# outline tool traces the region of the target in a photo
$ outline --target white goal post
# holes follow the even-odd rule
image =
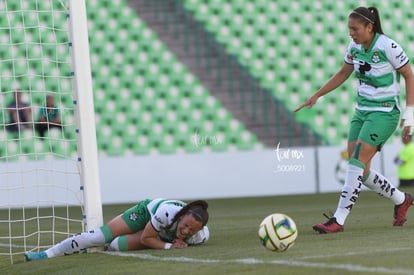
[[[78,151],[81,158],[81,181],[84,187],[84,193],[86,221],[86,230],[90,230],[102,225],[103,221],[98,162],[97,144],[96,135],[92,81],[90,62],[87,19],[85,0],[68,0],[69,4],[69,27],[72,46],[71,48],[74,72],[74,82],[73,89],[76,95],[77,117],[79,127],[78,142]]]
[[[23,261],[25,251],[35,251],[45,249],[71,235],[101,226],[103,222],[97,144],[91,69],[90,64],[86,4],[86,0],[0,0],[0,211],[0,257],[9,256],[11,263]],[[18,94],[22,97],[23,103],[12,103]],[[54,98],[54,106],[45,105],[49,97]],[[46,124],[46,130],[42,135],[39,129]],[[55,116],[60,118],[60,122],[51,121]],[[41,120],[41,116],[46,113],[46,120]]]

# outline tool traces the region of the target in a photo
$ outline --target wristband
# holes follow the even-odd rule
[[[404,121],[403,126],[406,127],[410,127],[410,130],[409,135],[411,135],[413,134],[414,122],[414,107],[412,106],[407,106],[405,110],[404,114],[402,118]]]
[[[166,250],[167,250],[171,249],[172,245],[172,243],[165,243],[164,248]]]

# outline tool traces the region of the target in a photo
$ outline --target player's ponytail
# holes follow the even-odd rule
[[[373,30],[375,33],[384,34],[384,33],[382,29],[380,17],[378,9],[375,7],[369,7],[368,9],[373,16],[374,19]]]
[[[209,213],[207,212],[208,204],[206,201],[202,200],[197,200],[192,202],[191,202],[182,208],[174,217],[171,223],[168,227],[170,227],[181,217],[185,215],[190,214],[194,217],[194,219],[202,223],[203,226],[207,224],[209,217]]]
[[[349,16],[351,18],[356,18],[360,20],[366,25],[370,24],[370,22],[373,26],[373,30],[375,33],[384,34],[381,24],[379,12],[377,8],[375,7],[368,7],[370,8],[362,7],[358,7],[351,12]]]

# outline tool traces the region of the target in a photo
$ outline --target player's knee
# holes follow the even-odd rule
[[[88,232],[84,232],[80,234],[76,237],[80,242],[85,244],[89,247],[102,246],[105,244],[105,240],[103,235],[101,231],[98,229],[94,230],[92,230]]]
[[[377,152],[381,150],[381,145],[372,145],[362,141],[358,141],[355,145],[352,152],[351,157],[362,162],[366,164],[369,163],[372,158]]]
[[[119,237],[115,237],[117,238],[113,239],[111,243],[109,244],[108,249],[110,251],[119,251],[118,241]]]
[[[123,236],[116,237],[110,244],[109,243],[108,250],[113,251],[127,251],[128,249],[128,241],[127,236],[123,235]]]
[[[360,159],[361,146],[362,146],[361,142],[357,142],[354,147],[353,150],[351,157],[352,158],[358,160]]]

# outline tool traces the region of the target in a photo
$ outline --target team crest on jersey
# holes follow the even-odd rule
[[[372,61],[375,63],[381,62],[380,61],[380,57],[378,52],[374,52],[372,57]]]
[[[138,217],[137,213],[132,213],[129,215],[129,219],[132,221],[136,221]]]

